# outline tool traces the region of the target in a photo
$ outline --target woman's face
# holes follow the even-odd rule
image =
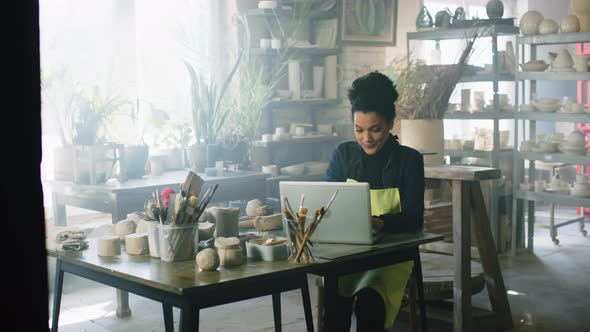
[[[372,155],[380,151],[387,139],[390,131],[393,127],[393,120],[388,120],[384,118],[376,112],[368,112],[366,113],[358,111],[355,112],[353,117],[355,130],[355,137],[357,141],[368,155]]]

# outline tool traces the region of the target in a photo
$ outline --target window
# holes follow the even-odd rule
[[[41,61],[43,93],[42,111],[43,127],[43,158],[42,170],[43,178],[51,177],[53,163],[51,151],[58,146],[71,143],[70,132],[71,109],[76,107],[75,97],[79,94],[98,89],[103,96],[116,94],[131,102],[125,107],[135,110],[139,109],[139,122],[121,116],[111,123],[115,129],[113,140],[121,143],[136,144],[142,139],[156,143],[157,137],[150,122],[158,120],[149,116],[153,110],[164,111],[170,118],[190,119],[190,99],[189,80],[182,60],[188,58],[205,77],[209,76],[210,1],[192,0],[159,1],[153,0],[129,1],[85,0],[40,0]]]

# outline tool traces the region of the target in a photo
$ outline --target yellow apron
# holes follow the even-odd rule
[[[383,299],[385,304],[385,316],[384,329],[390,328],[399,311],[404,292],[413,267],[412,261],[387,266],[362,272],[355,273],[338,278],[338,292],[340,296],[347,297],[351,297],[363,288],[370,287],[379,293]],[[371,206],[371,211],[372,215],[377,216],[384,214],[397,213],[401,213],[401,208],[399,192],[398,188],[387,188],[389,189],[370,190]],[[355,180],[347,179],[347,182],[356,182]]]

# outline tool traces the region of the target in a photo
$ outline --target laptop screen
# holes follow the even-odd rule
[[[292,208],[297,210],[301,200],[301,196],[304,195],[304,205],[308,210],[308,218],[313,216],[313,211],[317,208],[325,207],[336,190],[340,189],[332,204],[326,213],[312,236],[312,242],[363,244],[371,244],[375,242],[371,224],[370,193],[368,183],[323,182],[291,181],[280,181],[279,186],[281,198],[281,211],[285,210],[285,202],[283,197],[287,198]]]

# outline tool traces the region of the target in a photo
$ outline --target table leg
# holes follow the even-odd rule
[[[534,251],[534,230],[535,218],[534,211],[536,210],[535,207],[536,202],[534,201],[529,201],[528,204],[527,215],[528,213],[527,220],[527,248],[529,252],[533,253]]]
[[[273,311],[275,330],[277,332],[281,332],[282,328],[281,315],[281,302],[280,293],[273,293],[272,295]]]
[[[63,262],[58,257],[56,264],[55,278],[54,285],[53,303],[52,320],[51,332],[58,332],[58,325],[60,310],[63,281],[64,273],[61,267]]]
[[[199,326],[199,309],[195,309],[194,307],[189,306],[181,308],[180,318],[179,325],[179,332],[198,332]]]
[[[164,303],[162,303],[165,328],[165,332],[174,332],[173,317],[173,309],[171,305]]]
[[[420,254],[419,249],[417,246],[415,250],[414,263],[414,272],[416,280],[416,284],[420,309],[421,321],[422,332],[427,332],[427,322],[426,307],[424,291],[423,284],[423,277],[422,272]]]
[[[338,319],[335,314],[334,310],[335,306],[335,302],[338,301],[337,296],[338,278],[335,276],[330,276],[326,275],[324,278],[324,317],[322,331],[333,331],[334,321]]]
[[[307,330],[309,332],[313,332],[314,330],[312,310],[308,284],[306,274],[302,278],[301,291],[305,317]]]
[[[471,311],[471,271],[470,264],[471,260],[470,219],[470,189],[469,182],[456,180],[453,180],[452,189],[452,195],[453,209],[452,213],[453,225],[453,250],[455,270],[454,277],[453,311],[454,315],[453,322],[454,331],[458,332],[462,331],[466,332],[471,331],[471,322],[472,318]]]
[[[118,317],[122,318],[131,316],[131,311],[129,307],[129,293],[126,291],[120,289],[116,289],[117,299],[117,306],[116,313],[117,317]]]
[[[59,194],[55,192],[52,192],[51,197],[52,195],[52,208],[53,212],[54,224],[56,226],[65,226],[67,225],[66,218],[66,209],[64,204],[60,204],[59,201]]]
[[[557,227],[555,227],[555,205],[554,203],[550,203],[549,217],[550,227],[550,236],[555,245],[559,245],[559,241],[557,238]]]
[[[497,251],[492,238],[489,221],[485,212],[485,206],[480,186],[478,182],[473,182],[471,186],[471,194],[472,206],[474,217],[474,231],[478,244],[478,250],[485,277],[486,287],[491,304],[492,310],[496,313],[501,327],[510,329],[513,325],[510,307],[497,255]]]

